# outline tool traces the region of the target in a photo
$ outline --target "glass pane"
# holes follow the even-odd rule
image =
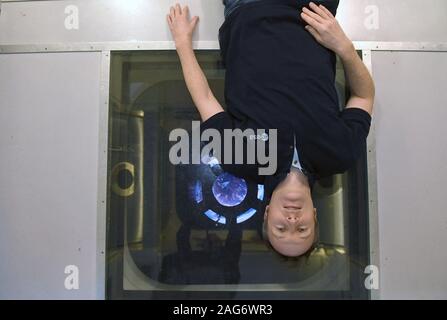
[[[228,175],[207,164],[173,166],[168,159],[169,150],[174,142],[169,142],[169,132],[179,127],[191,132],[191,121],[200,119],[185,85],[176,51],[149,51],[144,52],[116,52],[112,54],[110,121],[108,221],[107,279],[108,297],[112,299],[133,298],[153,299],[198,298],[256,299],[347,298],[367,299],[369,296],[363,285],[364,277],[363,271],[368,264],[368,208],[366,172],[366,154],[350,172],[320,181],[314,188],[314,203],[318,210],[320,242],[318,247],[307,260],[286,261],[271,251],[262,239],[262,219],[263,186]],[[218,51],[196,51],[200,63],[218,100],[224,105],[224,80],[225,74]],[[342,103],[348,94],[342,68],[337,64],[337,88]]]

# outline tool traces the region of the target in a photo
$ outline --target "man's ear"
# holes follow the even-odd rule
[[[265,209],[264,216],[264,220],[266,220],[268,215],[269,205],[267,205]]]
[[[316,220],[317,216],[317,210],[318,209],[314,208],[314,217]]]

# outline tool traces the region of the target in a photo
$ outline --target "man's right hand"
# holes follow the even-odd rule
[[[177,48],[184,45],[191,45],[192,41],[192,36],[197,24],[199,20],[199,16],[195,16],[191,19],[189,19],[189,10],[188,6],[183,7],[183,10],[177,2],[175,5],[170,7],[170,12],[167,16],[167,21],[174,40]]]
[[[307,23],[306,30],[310,32],[312,35],[320,44],[333,51],[340,56],[347,52],[353,51],[354,49],[352,42],[346,35],[336,19],[328,9],[322,5],[318,6],[314,3],[310,2],[311,11],[308,8],[304,7],[301,15],[302,19]]]

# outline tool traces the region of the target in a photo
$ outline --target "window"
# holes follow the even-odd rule
[[[174,166],[169,161],[169,133],[176,128],[191,129],[191,120],[200,120],[185,85],[176,51],[140,51],[136,52],[116,52],[112,55],[110,111],[108,222],[107,243],[107,292],[110,299],[136,298],[157,299],[193,298],[260,299],[278,298],[289,299],[312,298],[349,298],[366,299],[370,297],[363,285],[365,276],[363,272],[369,260],[368,212],[366,154],[350,172],[319,182],[314,188],[314,197],[319,219],[320,245],[305,263],[292,264],[281,259],[272,253],[261,238],[263,211],[263,187],[226,174],[211,164]],[[224,72],[218,51],[197,51],[198,59],[218,100],[224,105]],[[341,101],[345,101],[346,92],[343,70],[338,63],[337,87]]]

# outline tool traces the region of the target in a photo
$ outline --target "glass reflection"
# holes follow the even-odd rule
[[[171,165],[168,158],[170,143],[168,137],[171,130],[178,128],[190,129],[192,120],[199,119],[185,85],[175,51],[152,51],[148,52],[117,52],[112,55],[109,156],[108,255],[108,297],[113,299],[132,298],[154,299],[197,298],[267,299],[278,298],[290,299],[309,298],[350,298],[365,299],[370,296],[363,285],[364,277],[363,271],[368,263],[368,247],[366,159],[360,160],[358,166],[346,174],[321,181],[314,188],[314,201],[319,213],[320,244],[308,259],[285,261],[272,252],[262,238],[264,187],[224,173],[212,158],[202,165]],[[197,55],[213,90],[223,105],[224,72],[218,51],[198,51]],[[343,70],[339,68],[337,79],[340,101],[344,101],[346,89],[344,85]]]
[[[247,185],[244,179],[239,178],[225,172],[220,175],[217,178],[214,182],[212,188],[213,194],[216,199],[220,204],[224,206],[231,207],[238,205],[243,201],[247,195]]]

